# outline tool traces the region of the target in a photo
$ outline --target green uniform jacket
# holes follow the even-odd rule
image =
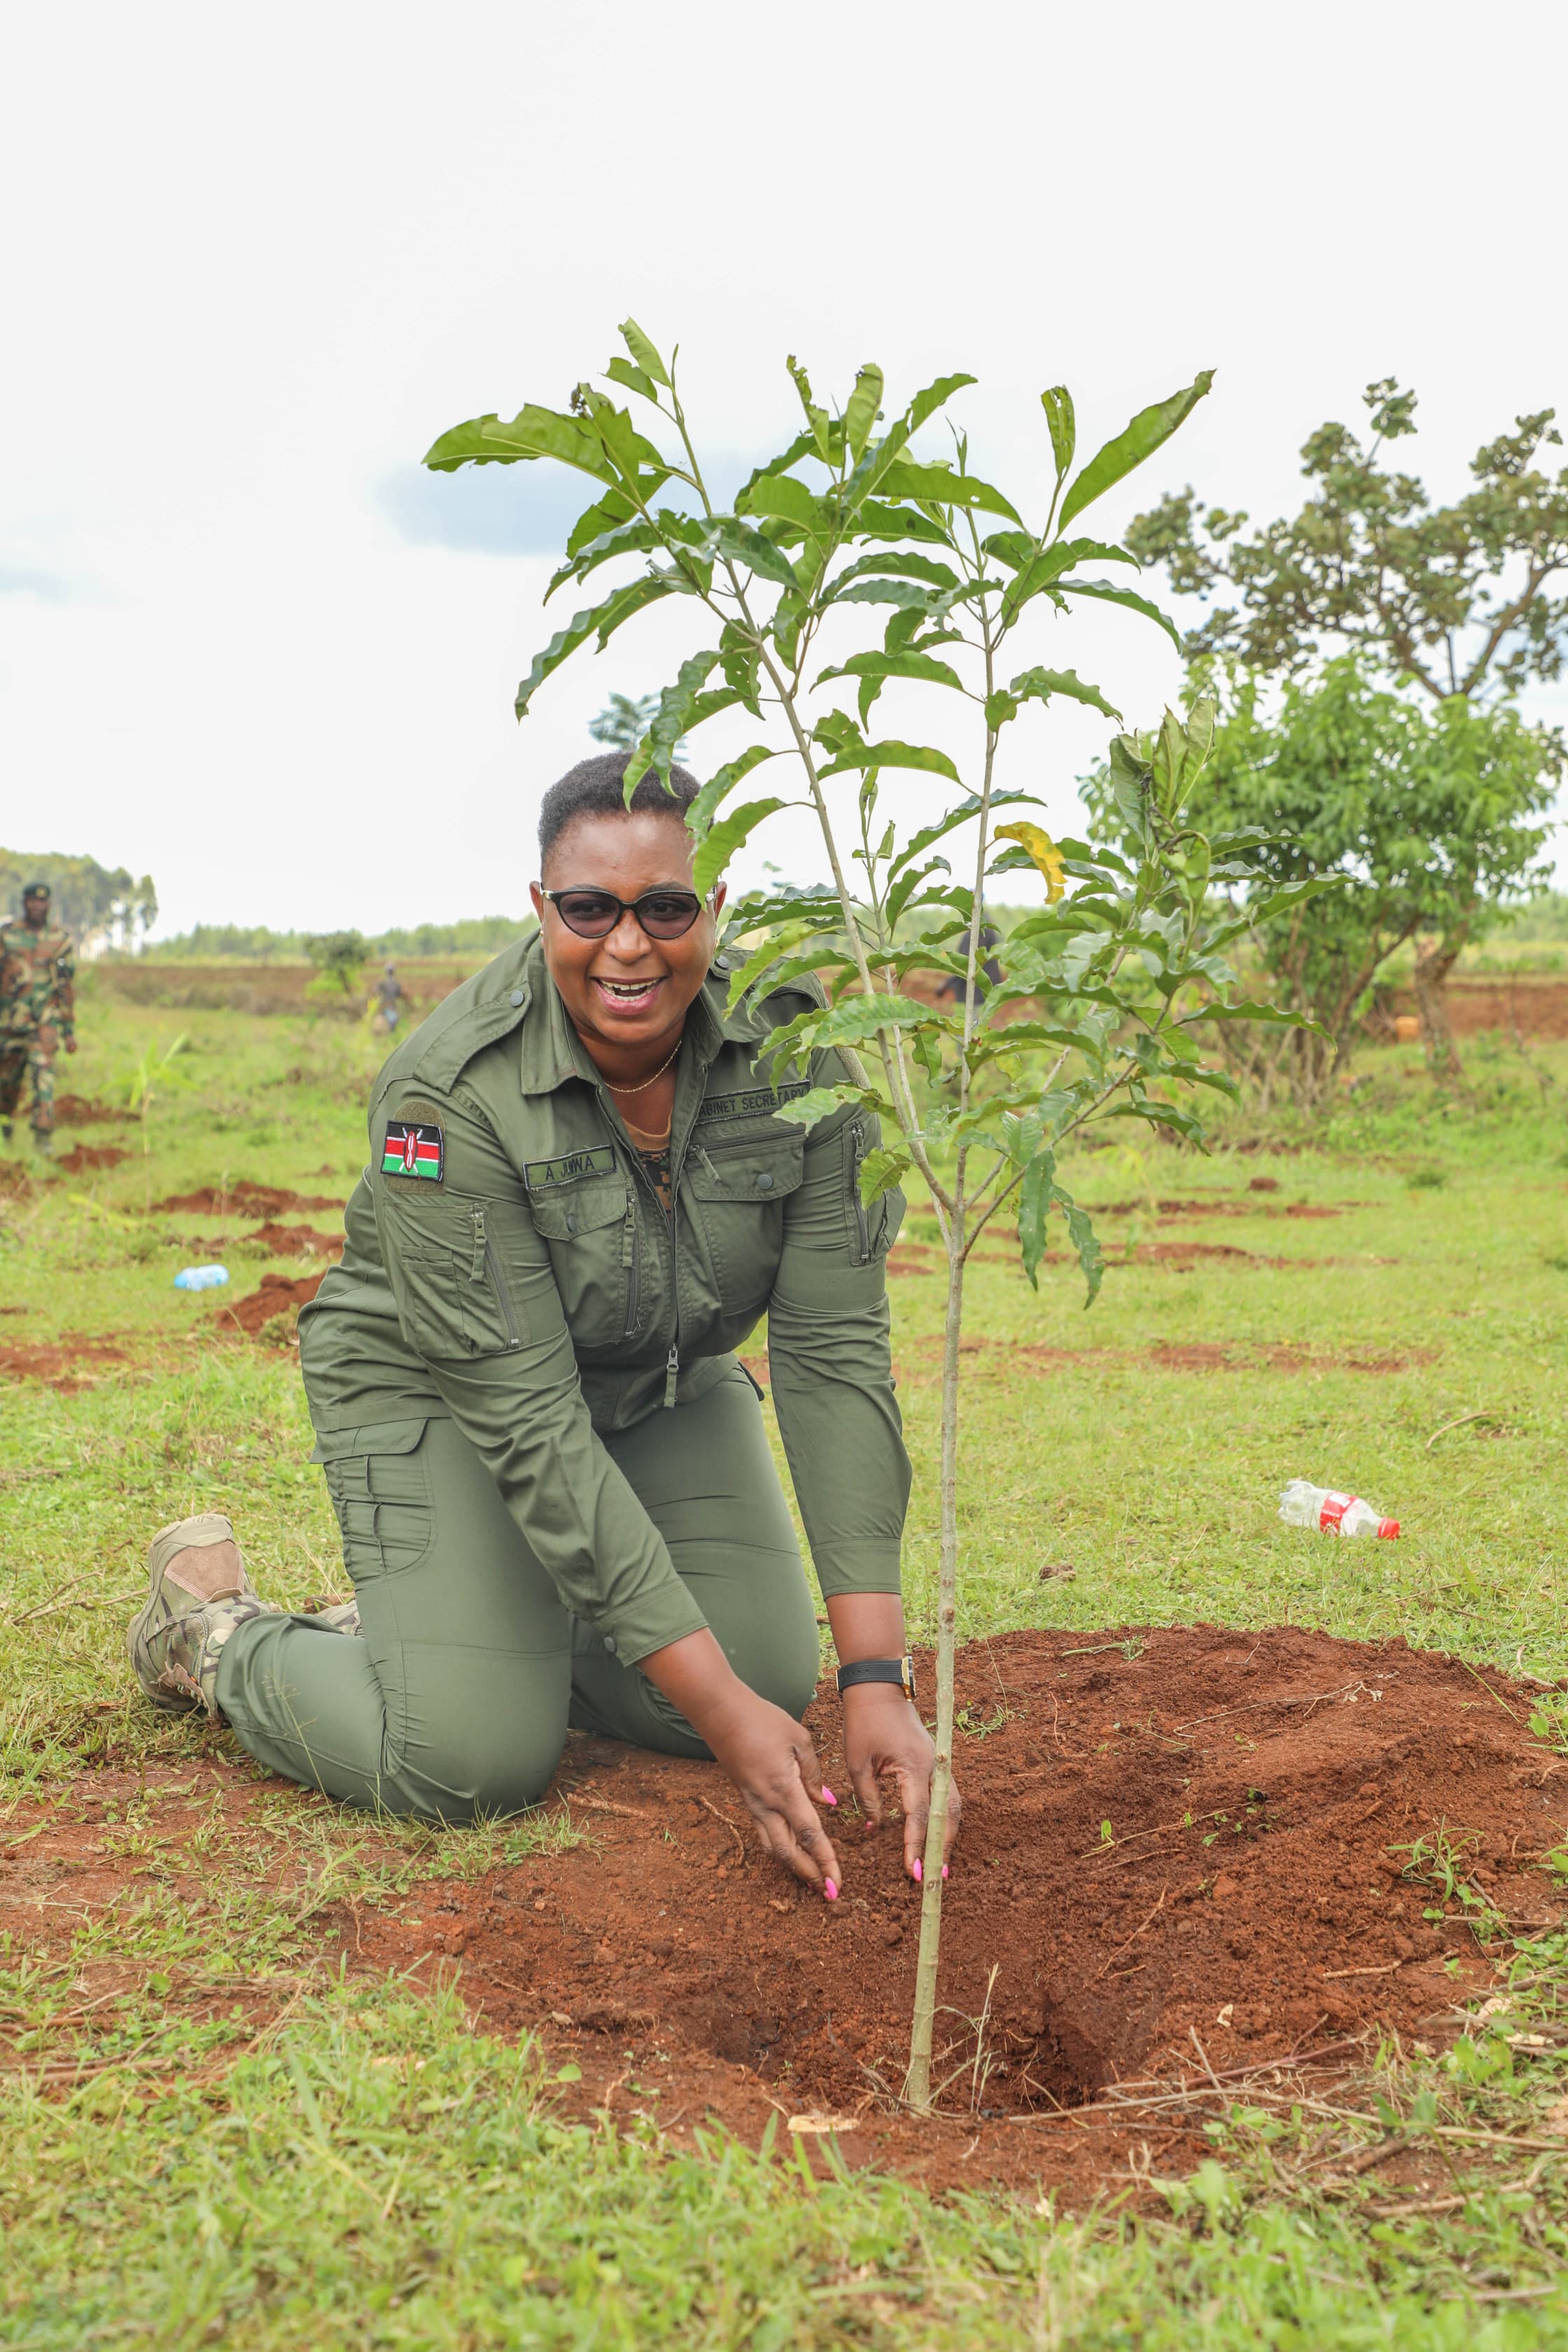
[[[668,1216],[530,939],[517,944],[453,993],[390,1057],[376,1081],[370,1111],[371,1163],[346,1207],[346,1253],[301,1316],[300,1346],[320,1457],[351,1446],[392,1452],[412,1446],[430,1416],[452,1416],[489,1467],[521,1531],[571,1608],[628,1664],[705,1623],[658,1533],[597,1435],[703,1394],[732,1370],[734,1350],[766,1314],[772,1394],[823,1591],[897,1591],[910,1471],[891,1378],[884,1261],[903,1211],[897,1192],[862,1208],[858,1164],[877,1140],[876,1119],[849,1108],[805,1131],[773,1116],[780,1098],[805,1091],[804,1076],[773,1093],[753,1066],[759,1037],[813,1001],[801,987],[771,999],[762,1018],[725,1014],[726,975],[716,969],[687,1017],[671,1131],[674,1217]],[[842,1077],[836,1055],[820,1055],[810,1083]]]
[[[51,925],[37,930],[19,919],[0,925],[0,1039],[26,1042],[47,1028],[54,1033],[48,1044],[70,1042],[74,1036],[74,945],[66,930]]]

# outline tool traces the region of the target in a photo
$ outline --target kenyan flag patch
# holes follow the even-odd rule
[[[437,1125],[416,1124],[393,1120],[387,1123],[381,1168],[383,1175],[412,1178],[442,1182],[444,1165],[443,1129]]]

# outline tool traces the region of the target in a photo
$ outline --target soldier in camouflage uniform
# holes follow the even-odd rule
[[[8,1143],[24,1083],[30,1074],[32,1086],[31,1124],[37,1150],[49,1156],[55,1123],[53,1063],[58,1046],[74,1055],[74,945],[67,932],[50,922],[50,887],[36,881],[24,891],[22,918],[0,927],[0,1136]]]

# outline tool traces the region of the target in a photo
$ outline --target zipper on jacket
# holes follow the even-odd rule
[[[510,1347],[521,1346],[521,1334],[499,1256],[492,1239],[488,1234],[483,1204],[476,1204],[470,1211],[475,1240],[473,1275],[477,1280],[482,1264],[499,1308]]]
[[[675,1322],[667,1359],[663,1407],[671,1409],[677,1402],[676,1391],[679,1374],[679,1323],[678,1219],[678,1185],[687,1154],[683,1152],[679,1164],[672,1163],[670,1183],[670,1205],[668,1213],[656,1186],[634,1148],[633,1158],[637,1181],[645,1184],[669,1232],[671,1245],[671,1295]],[[626,1337],[630,1338],[635,1325],[629,1318]],[[637,1244],[634,1240],[634,1272],[637,1265]],[[612,1126],[612,1142],[618,1141]],[[632,1208],[635,1230],[636,1209]]]
[[[857,1120],[850,1129],[851,1144],[849,1162],[849,1196],[859,1244],[859,1255],[856,1263],[862,1265],[870,1263],[871,1252],[868,1221],[859,1185],[859,1170],[867,1150],[866,1132],[863,1123]]]
[[[628,1216],[630,1227],[630,1245],[628,1273],[628,1295],[624,1340],[629,1342],[635,1335],[640,1310],[640,1224],[637,1209],[636,1193],[628,1194]]]

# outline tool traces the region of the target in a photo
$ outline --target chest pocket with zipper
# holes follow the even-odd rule
[[[499,1354],[521,1347],[526,1335],[514,1286],[508,1274],[509,1240],[525,1213],[515,1204],[417,1186],[413,1198],[386,1203],[384,1230],[387,1267],[402,1327],[411,1344],[428,1360],[442,1360]]]
[[[566,1323],[576,1349],[620,1349],[638,1322],[638,1232],[635,1212],[628,1213],[628,1191],[624,1176],[593,1177],[529,1197],[533,1224],[548,1248]]]
[[[799,1130],[692,1145],[682,1178],[682,1191],[689,1198],[692,1219],[707,1245],[721,1310],[730,1316],[760,1311],[771,1296],[783,1248],[784,1202],[803,1181],[805,1138]]]

